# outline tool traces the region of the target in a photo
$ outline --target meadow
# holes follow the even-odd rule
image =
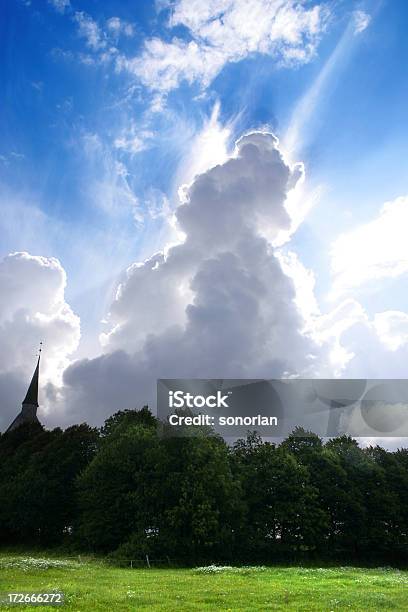
[[[62,609],[68,611],[144,610],[170,612],[175,611],[209,611],[220,610],[237,612],[274,610],[323,611],[351,610],[359,612],[408,609],[408,572],[387,567],[371,569],[352,567],[321,568],[301,567],[230,567],[210,566],[192,569],[137,569],[113,567],[101,561],[4,554],[0,556],[0,592],[44,592],[59,591],[65,594],[65,604],[61,607],[53,608],[37,605],[1,606],[2,610],[39,610]]]

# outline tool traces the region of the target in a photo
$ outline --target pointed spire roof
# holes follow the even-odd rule
[[[40,347],[37,364],[29,387],[26,395],[24,401],[23,399],[23,404],[33,405],[37,407],[39,406],[38,401],[39,372],[40,361],[41,353],[41,347]]]

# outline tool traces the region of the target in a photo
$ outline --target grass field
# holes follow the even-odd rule
[[[366,569],[349,567],[325,568],[278,567],[230,568],[178,569],[123,569],[111,567],[95,561],[83,562],[59,558],[45,558],[10,555],[0,555],[0,592],[49,592],[55,590],[65,593],[66,604],[59,608],[40,606],[4,606],[0,609],[50,610],[95,611],[147,610],[168,612],[201,610],[205,611],[230,610],[234,612],[276,610],[319,611],[351,610],[360,612],[390,610],[408,610],[408,572],[388,568]]]

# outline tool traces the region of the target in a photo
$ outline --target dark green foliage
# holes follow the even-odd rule
[[[295,456],[282,446],[278,447],[251,436],[247,444],[241,440],[235,445],[232,455],[236,473],[242,484],[246,509],[246,523],[241,527],[240,556],[244,558],[250,554],[251,560],[259,561],[295,555],[300,551],[313,551],[318,548],[322,540],[327,516],[318,503],[318,489],[312,483],[308,469],[296,460]]]
[[[57,428],[52,431],[45,431],[39,426],[23,426],[3,436],[0,440],[0,534],[2,541],[7,543],[52,544],[61,542],[65,534],[71,533],[78,515],[75,481],[77,476],[95,454],[98,431],[83,424],[71,427],[64,431]]]
[[[144,527],[147,522],[155,521],[154,516],[157,496],[160,490],[160,459],[161,450],[159,440],[154,430],[135,424],[131,424],[119,433],[116,428],[108,435],[95,458],[78,478],[77,489],[81,507],[80,523],[80,536],[87,546],[95,550],[110,551],[116,548],[138,530],[140,524]]]
[[[148,428],[156,429],[158,422],[149,410],[147,406],[145,406],[140,410],[125,410],[117,412],[107,419],[100,431],[102,440],[106,438],[110,439],[113,434],[118,434],[131,425],[141,425]]]
[[[343,436],[325,443],[312,433],[297,429],[279,446],[264,441],[255,433],[229,447],[221,438],[205,428],[190,428],[190,436],[184,428],[176,437],[144,407],[141,411],[125,410],[110,417],[99,432],[84,424],[63,430],[46,431],[40,426],[24,426],[0,437],[0,537],[2,543],[59,545],[68,541],[83,549],[111,554],[118,559],[167,558],[184,563],[218,562],[269,563],[276,561],[330,558],[358,561],[406,562],[408,558],[408,451],[389,452],[377,446],[362,450],[354,439]]]
[[[161,500],[162,508],[161,518],[159,524],[159,548],[166,551],[167,555],[182,559],[188,551],[190,561],[221,559],[230,558],[234,547],[235,534],[239,526],[242,510],[240,482],[233,478],[228,449],[223,440],[217,437],[190,437],[188,438],[168,438],[163,440],[163,462],[162,467],[164,475]]]
[[[222,440],[216,437],[172,438],[158,437],[155,428],[130,423],[118,434],[117,428],[107,434],[100,451],[78,480],[78,488],[82,511],[80,533],[90,547],[107,552],[119,547],[118,556],[137,558],[150,554],[183,558],[187,552],[191,559],[223,555],[226,544],[231,551],[233,542],[233,526],[237,521],[237,483],[233,478],[229,461],[228,449]]]

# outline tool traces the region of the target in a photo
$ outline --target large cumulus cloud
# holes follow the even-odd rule
[[[41,340],[46,350],[46,358],[43,362],[42,373],[43,382],[60,383],[62,372],[68,362],[68,355],[76,349],[80,335],[79,320],[65,300],[64,292],[66,283],[65,272],[57,259],[30,255],[25,252],[11,253],[0,261],[0,419],[0,430],[4,429],[20,409],[22,400],[35,365],[35,352]],[[42,404],[46,406],[46,399],[43,393]]]
[[[287,195],[302,175],[302,165],[288,166],[281,154],[277,140],[272,134],[256,132],[245,136],[238,141],[234,155],[226,162],[196,177],[184,194],[185,200],[176,211],[177,224],[184,237],[180,243],[140,264],[134,264],[128,269],[126,279],[119,287],[109,315],[109,329],[101,336],[106,353],[95,359],[79,361],[68,368],[64,376],[64,401],[68,404],[71,417],[85,415],[93,421],[99,421],[115,409],[134,406],[145,402],[154,403],[155,380],[159,377],[277,377],[291,375],[315,376],[320,374],[317,357],[321,349],[304,330],[305,322],[296,304],[294,283],[284,271],[271,243],[279,231],[290,228],[290,220],[285,205]]]

